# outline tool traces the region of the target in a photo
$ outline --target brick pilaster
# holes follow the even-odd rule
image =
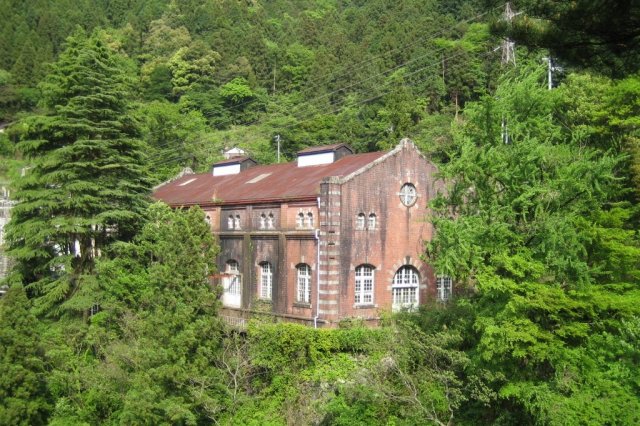
[[[320,185],[320,246],[320,269],[319,274],[320,278],[319,311],[319,318],[328,322],[336,321],[340,315],[340,306],[339,302],[340,294],[339,272],[340,260],[341,189],[338,179],[334,178],[326,178]]]

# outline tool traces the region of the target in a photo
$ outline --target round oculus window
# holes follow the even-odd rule
[[[410,183],[405,183],[401,188],[399,195],[402,203],[406,206],[412,206],[416,201],[417,197],[417,193],[416,189],[414,185]]]

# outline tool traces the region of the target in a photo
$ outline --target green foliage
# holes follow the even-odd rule
[[[187,47],[182,47],[178,49],[168,62],[168,66],[172,74],[172,82],[174,95],[179,96],[196,86],[207,87],[214,83],[213,77],[217,63],[220,59],[220,55],[208,47],[202,42],[195,42]]]
[[[188,159],[190,165],[194,165],[196,159],[206,159],[203,150],[208,149],[219,155],[215,146],[203,143],[209,135],[210,130],[203,115],[198,111],[184,110],[178,105],[165,101],[154,101],[149,103],[139,104],[135,114],[140,125],[142,139],[153,152],[148,158],[151,165],[153,175],[160,183],[176,175],[181,170],[177,165],[179,160]]]
[[[638,324],[640,150],[635,6],[615,2],[520,2],[512,25],[494,24],[492,29],[528,43],[530,50],[518,50],[518,68],[499,68],[498,40],[489,34],[484,12],[501,13],[479,1],[269,1],[72,0],[23,2],[0,0],[0,123],[13,122],[0,137],[0,165],[2,185],[16,186],[19,200],[8,239],[18,263],[13,279],[23,279],[32,302],[12,292],[19,314],[5,315],[14,327],[0,329],[9,342],[0,349],[11,365],[28,373],[2,376],[0,392],[25,391],[25,398],[0,398],[0,423],[100,424],[491,424],[638,424]],[[284,159],[311,145],[347,142],[359,152],[387,149],[408,135],[437,162],[451,187],[432,207],[437,232],[427,254],[438,269],[457,277],[455,303],[422,307],[419,313],[392,318],[376,331],[358,326],[324,331],[281,324],[251,324],[246,336],[224,330],[217,317],[218,302],[205,277],[214,271],[215,246],[201,211],[173,212],[157,205],[145,210],[148,182],[165,180],[186,166],[205,172],[226,147],[239,146],[263,164],[277,161],[274,137],[279,134]],[[572,66],[557,89],[544,90],[545,71],[526,64],[539,61],[541,44]],[[27,312],[31,303],[41,312],[62,314],[36,320]],[[617,81],[592,74],[591,69],[621,78]],[[31,167],[18,181],[20,167],[28,161]],[[142,150],[148,151],[148,170],[143,170]],[[16,348],[36,355],[21,358]],[[98,26],[107,29],[86,38]]]
[[[638,45],[640,35],[637,30],[640,23],[637,3],[612,0],[582,0],[571,2],[557,2],[546,0],[526,0],[518,2],[516,6],[523,13],[510,24],[504,21],[497,21],[494,25],[494,31],[504,34],[508,34],[517,41],[533,47],[549,48],[564,60],[582,68],[593,69],[613,76],[620,77],[638,70],[638,60],[640,52]],[[487,1],[489,5],[497,6],[495,1]]]
[[[442,170],[451,183],[448,193],[434,202],[436,235],[428,249],[437,269],[457,276],[459,288],[465,286],[477,294],[469,300],[473,309],[470,343],[473,367],[491,372],[489,386],[499,395],[494,404],[500,404],[509,417],[491,414],[497,422],[561,424],[588,422],[598,425],[616,419],[626,425],[638,422],[638,385],[631,372],[637,369],[638,351],[624,330],[638,319],[639,243],[634,224],[637,208],[622,200],[617,176],[620,159],[603,133],[595,127],[582,127],[578,113],[590,107],[575,99],[574,109],[561,111],[561,116],[574,118],[578,140],[565,137],[565,130],[554,114],[565,101],[542,88],[540,71],[521,71],[522,75],[507,79],[498,87],[496,98],[488,97],[480,103],[466,106],[464,125],[456,132],[460,150]],[[576,80],[569,82],[578,94],[593,82],[585,78],[578,90]],[[490,414],[472,402],[470,412]],[[587,147],[583,142],[588,141],[609,151]]]
[[[13,285],[0,300],[0,367],[3,372],[0,378],[0,424],[27,425],[36,425],[45,424],[48,413],[51,409],[50,399],[46,389],[45,379],[46,375],[45,364],[42,359],[43,349],[40,340],[38,321],[29,310],[30,305],[23,287],[19,285]]]
[[[47,114],[24,118],[23,126],[25,130],[18,148],[32,163],[32,168],[17,184],[16,199],[21,203],[14,209],[8,231],[9,252],[19,262],[16,269],[43,309],[48,309],[67,299],[81,284],[83,275],[93,269],[95,254],[114,240],[131,238],[139,225],[149,185],[143,165],[142,145],[136,138],[138,128],[128,112],[128,79],[115,56],[97,34],[87,38],[80,35],[69,39],[67,48],[41,87]]]
[[[148,221],[133,242],[113,246],[113,259],[103,258],[98,262],[93,287],[73,300],[78,304],[84,298],[99,307],[99,312],[93,315],[87,324],[74,319],[62,320],[52,325],[48,336],[50,349],[47,355],[55,369],[50,375],[50,387],[57,401],[52,420],[54,424],[85,423],[156,423],[199,424],[216,419],[225,408],[227,392],[221,381],[221,372],[214,363],[221,351],[222,327],[217,312],[219,304],[217,294],[210,288],[208,276],[215,271],[217,248],[201,210],[173,211],[165,205],[152,205],[147,213]]]

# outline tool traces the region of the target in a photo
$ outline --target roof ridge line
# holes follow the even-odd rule
[[[426,160],[426,157],[422,154],[413,141],[408,138],[403,138],[394,149],[358,169],[346,176],[340,177],[339,176],[326,178],[322,180],[331,183],[343,184],[351,180],[357,176],[374,167],[388,158],[400,152],[408,145],[414,148],[419,155]]]

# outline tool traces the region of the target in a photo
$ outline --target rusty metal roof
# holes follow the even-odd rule
[[[303,154],[303,155],[312,153],[323,152],[334,151],[343,146],[350,150],[353,154],[354,150],[345,143],[340,143],[336,144],[319,146],[314,146],[306,148],[302,150],[297,153],[298,155]]]
[[[161,200],[172,206],[214,204],[235,204],[275,202],[286,200],[306,199],[315,198],[319,193],[320,183],[323,178],[345,176],[365,166],[385,154],[384,151],[346,156],[333,163],[302,167],[298,167],[296,162],[255,166],[233,175],[214,176],[210,173],[192,174],[181,177],[156,189],[153,195],[155,199]]]

